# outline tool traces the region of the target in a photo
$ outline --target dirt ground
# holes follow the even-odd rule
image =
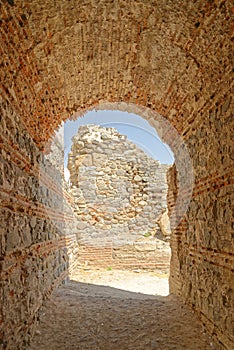
[[[40,321],[33,342],[27,350],[142,350],[207,350],[216,349],[210,337],[206,334],[193,312],[179,301],[176,297],[168,295],[168,283],[165,275],[147,272],[140,272],[97,270],[83,270],[74,275],[69,283],[60,287],[45,304],[41,313]]]
[[[160,272],[148,272],[141,270],[130,271],[124,270],[102,269],[87,269],[83,269],[79,270],[79,272],[71,277],[74,280],[85,283],[91,283],[91,284],[107,286],[119,289],[137,293],[142,293],[152,295],[160,295],[165,296],[169,294],[168,274]]]

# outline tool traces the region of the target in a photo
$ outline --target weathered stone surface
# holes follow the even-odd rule
[[[0,349],[22,349],[24,343],[28,341],[30,335],[33,331],[38,311],[44,299],[50,295],[54,288],[68,277],[68,265],[72,266],[74,260],[77,256],[77,246],[76,237],[71,238],[74,229],[71,209],[69,209],[63,196],[62,187],[62,178],[61,173],[64,166],[61,162],[63,145],[59,144],[61,132],[57,134],[51,145],[54,154],[44,155],[38,150],[30,136],[26,132],[17,115],[7,102],[0,98],[1,106],[0,140],[7,135],[9,144],[13,143],[14,147],[9,150],[6,142],[0,149],[0,171],[3,181],[0,191],[0,214],[2,222],[0,230],[0,242],[1,262],[0,279],[1,283],[0,294]],[[65,232],[66,211],[69,211],[69,233],[66,237],[70,243],[70,247],[66,249]],[[14,185],[15,191],[11,192]],[[60,220],[62,214],[64,219]]]
[[[163,235],[167,237],[171,235],[170,222],[170,220],[168,214],[168,210],[166,209],[167,210],[163,213],[161,215],[158,222],[160,229],[163,234]]]
[[[158,221],[161,214],[166,208],[166,194],[167,190],[166,177],[166,172],[169,166],[163,165],[147,156],[144,152],[137,147],[112,128],[104,128],[93,125],[80,127],[78,133],[73,139],[72,149],[69,155],[68,166],[70,174],[70,181],[72,186],[70,192],[74,198],[74,202],[76,205],[75,211],[80,212],[80,209],[87,209],[88,214],[84,214],[81,219],[92,230],[85,230],[80,234],[84,238],[94,234],[105,246],[105,239],[113,239],[115,244],[119,241],[123,245],[125,240],[132,240],[150,231],[153,236],[159,230]],[[129,159],[129,150],[133,156],[131,162]],[[85,163],[87,158],[93,161],[89,164]],[[110,155],[106,153],[112,146],[112,151]],[[78,224],[77,228],[82,230],[84,226]],[[154,184],[152,193],[151,184]],[[119,224],[125,224],[122,228]],[[96,245],[94,239],[92,244]]]
[[[4,284],[3,313],[3,329],[7,331],[2,347],[18,350],[27,339],[41,301],[41,295],[48,295],[47,290],[63,267],[57,266],[54,251],[58,250],[64,260],[66,255],[59,247],[64,246],[64,241],[56,241],[62,230],[62,220],[61,209],[68,213],[61,200],[51,200],[59,192],[53,185],[58,179],[55,172],[48,168],[44,155],[36,148],[44,149],[50,137],[63,120],[69,119],[75,111],[77,117],[94,108],[113,109],[136,113],[147,119],[157,130],[161,138],[169,144],[174,153],[177,172],[176,194],[169,191],[169,210],[173,211],[172,257],[170,282],[171,291],[179,295],[197,311],[209,331],[228,349],[233,349],[234,340],[233,321],[233,303],[225,300],[232,300],[233,288],[233,223],[230,219],[230,210],[233,198],[233,1],[204,1],[172,0],[166,1],[118,1],[114,2],[102,0],[80,1],[24,1],[1,1],[1,75],[0,156],[1,215],[3,224],[1,228],[1,248],[4,273],[10,271],[7,278],[0,276]],[[37,225],[32,229],[33,251],[31,258],[32,271],[25,275],[23,242],[10,256],[6,252],[7,236],[15,233],[8,221],[13,221],[22,240],[22,229],[17,223],[21,215],[29,222],[31,216],[37,216]],[[39,186],[38,163],[43,163],[52,181],[44,178],[45,186]],[[37,248],[42,242],[48,248],[38,256]],[[52,209],[45,212],[40,208],[42,203]],[[185,156],[184,150],[187,146],[191,162]],[[188,176],[192,165],[194,177]],[[41,276],[35,285],[36,276],[36,272]],[[17,281],[12,291],[11,281]],[[42,260],[46,266],[42,273]],[[178,133],[172,132],[171,124]],[[26,308],[31,297],[32,304]],[[191,205],[186,206],[192,197]],[[69,226],[63,230],[71,231]],[[14,277],[22,274],[21,279]]]

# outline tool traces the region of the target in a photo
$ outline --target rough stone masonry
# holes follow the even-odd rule
[[[169,268],[170,251],[169,244],[165,242],[170,234],[169,220],[167,216],[167,186],[166,175],[169,165],[160,163],[148,156],[125,136],[120,134],[113,128],[105,128],[93,125],[80,126],[78,133],[73,139],[72,149],[69,155],[68,165],[71,185],[70,192],[74,198],[74,209],[77,216],[77,231],[80,246],[79,257],[79,263],[85,260],[96,265],[109,265],[117,267],[135,267],[153,268],[157,267]]]
[[[58,204],[63,203],[64,195],[61,181],[55,184],[53,170],[38,171],[38,167],[44,168],[44,148],[62,121],[82,115],[89,109],[95,109],[103,103],[115,103],[118,110],[125,103],[125,111],[131,112],[131,106],[161,132],[160,138],[171,147],[175,157],[176,173],[170,177],[176,181],[172,184],[168,206],[177,213],[180,207],[174,204],[190,200],[186,213],[179,217],[180,221],[171,236],[170,292],[178,296],[193,308],[213,337],[223,349],[234,350],[234,291],[233,178],[233,107],[233,28],[234,12],[233,1],[175,0],[162,1],[148,0],[125,1],[93,0],[68,1],[6,0],[0,2],[1,77],[0,122],[0,207],[2,224],[0,229],[1,299],[0,311],[2,348],[9,350],[20,350],[30,337],[42,302],[68,275],[67,265],[70,259],[70,249],[78,250],[75,235],[66,236],[67,223],[72,223],[73,218],[62,210]],[[189,150],[194,177],[192,190],[188,197],[187,184],[183,185],[188,166],[181,154],[185,146]],[[179,138],[175,138],[163,121],[157,119],[159,115],[177,130]],[[39,180],[44,183],[38,187]]]

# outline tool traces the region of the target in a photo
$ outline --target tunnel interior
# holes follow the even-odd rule
[[[147,119],[160,132],[160,136],[174,152],[176,165],[168,174],[169,188],[168,202],[173,230],[171,241],[172,255],[170,277],[170,291],[179,297],[196,311],[206,328],[223,349],[232,349],[234,342],[234,287],[233,278],[234,248],[231,202],[233,198],[233,63],[233,4],[229,1],[136,1],[131,2],[102,0],[82,1],[14,1],[0,1],[1,17],[1,88],[0,141],[1,145],[0,180],[1,199],[0,206],[2,223],[0,231],[1,263],[1,346],[5,349],[21,349],[30,339],[42,304],[76,267],[79,251],[74,232],[74,216],[68,205],[71,200],[64,187],[60,170],[50,159],[48,144],[61,123],[74,115],[81,116],[88,110],[102,108],[133,111]],[[176,131],[176,135],[167,125],[167,121]]]

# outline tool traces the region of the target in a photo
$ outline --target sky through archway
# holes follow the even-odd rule
[[[149,122],[136,114],[120,111],[101,110],[97,111],[91,111],[74,121],[67,121],[64,126],[64,166],[67,167],[67,163],[68,155],[70,151],[72,143],[72,137],[77,134],[79,126],[83,125],[92,124],[99,125],[103,127],[112,127],[118,130],[119,133],[126,135],[128,139],[134,143],[148,155],[154,159],[159,160],[163,164],[173,164],[174,160],[174,156],[169,146],[162,142],[155,129],[148,123]]]

